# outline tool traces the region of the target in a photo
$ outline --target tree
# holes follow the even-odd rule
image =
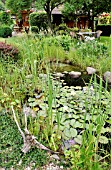
[[[81,10],[84,12],[82,13],[88,13],[89,19],[92,20],[92,31],[94,28],[93,24],[94,22],[94,17],[95,17],[101,13],[106,12],[104,11],[109,12],[111,11],[111,5],[110,0],[101,0],[103,1],[99,0],[79,0],[79,3],[78,0],[71,0],[67,2],[66,1],[64,8],[63,14],[66,16],[75,15],[75,12]]]
[[[32,2],[32,0],[6,0],[6,7],[11,10],[11,12],[16,14],[17,13],[18,13],[23,10],[28,9],[26,10],[30,9]]]
[[[51,13],[54,8],[59,6],[60,5],[64,4],[67,0],[36,0],[36,5],[37,9],[44,9],[46,11],[48,19],[48,24],[51,29],[52,29],[51,18]]]

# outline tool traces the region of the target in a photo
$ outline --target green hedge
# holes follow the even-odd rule
[[[4,24],[2,25],[6,24],[7,25],[12,25],[13,23],[12,18],[11,20],[10,14],[4,11],[1,11],[0,14],[0,25]]]
[[[110,36],[111,32],[111,24],[99,24],[101,25],[97,25],[96,30],[101,30],[102,32],[101,36]]]
[[[36,26],[31,26],[31,32],[35,33],[39,33],[39,28]]]
[[[44,12],[38,13],[40,12],[34,12],[30,14],[29,17],[30,26],[33,27],[34,26],[38,27],[39,31],[43,30],[42,31],[48,30],[48,21],[47,14]]]
[[[2,25],[0,28],[0,37],[6,38],[10,36],[12,36],[12,31],[9,26]]]

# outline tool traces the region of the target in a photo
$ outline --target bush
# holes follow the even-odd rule
[[[34,26],[38,27],[39,31],[42,31],[40,30],[45,31],[46,30],[47,32],[48,28],[48,23],[47,25],[48,21],[47,14],[43,12],[42,13],[34,12],[29,15],[29,19],[31,27]]]
[[[0,37],[6,38],[10,36],[12,36],[12,31],[9,26],[3,25],[0,27]]]
[[[56,35],[65,35],[69,34],[70,30],[67,26],[66,24],[60,24],[59,26],[55,27],[54,32]]]
[[[50,46],[54,45],[58,47],[59,46],[61,46],[65,51],[69,51],[70,49],[71,44],[72,40],[70,36],[66,35],[60,35],[58,36],[50,37],[45,40],[45,43]]]
[[[1,58],[5,58],[5,59],[9,56],[15,59],[18,55],[18,49],[10,45],[3,42],[0,42],[0,56]]]
[[[13,22],[10,17],[9,13],[5,12],[6,11],[2,11],[1,13],[0,11],[0,24],[3,25],[1,24],[5,25],[3,24],[7,25],[11,25]]]
[[[31,32],[35,33],[39,33],[39,28],[36,26],[31,26]]]
[[[99,24],[101,25],[97,25],[96,30],[101,30],[102,32],[102,34],[100,35],[105,36],[110,36],[111,32],[111,24]]]

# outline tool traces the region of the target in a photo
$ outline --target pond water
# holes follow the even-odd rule
[[[52,72],[61,72],[61,73],[65,71],[69,72],[74,71],[80,71],[81,70],[79,66],[69,64],[63,63],[57,62],[59,63],[53,62],[50,64],[50,66],[52,70]]]
[[[64,83],[65,83],[69,86],[82,86],[82,87],[87,85],[87,83],[89,83],[91,76],[87,74],[88,73],[83,70],[82,71],[80,67],[76,65],[72,65],[64,63],[59,63],[61,62],[57,63],[53,63],[55,62],[51,63],[50,68],[51,66],[51,72],[62,73],[66,72],[64,78],[61,79],[64,79]],[[81,72],[81,76],[77,78],[71,78],[68,73],[72,71],[79,72]]]

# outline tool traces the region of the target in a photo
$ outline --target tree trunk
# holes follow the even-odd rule
[[[93,32],[94,30],[94,16],[92,16],[92,23],[91,26],[92,24],[91,28]]]
[[[51,18],[51,11],[47,11],[48,23],[48,25],[52,31],[52,27]]]

